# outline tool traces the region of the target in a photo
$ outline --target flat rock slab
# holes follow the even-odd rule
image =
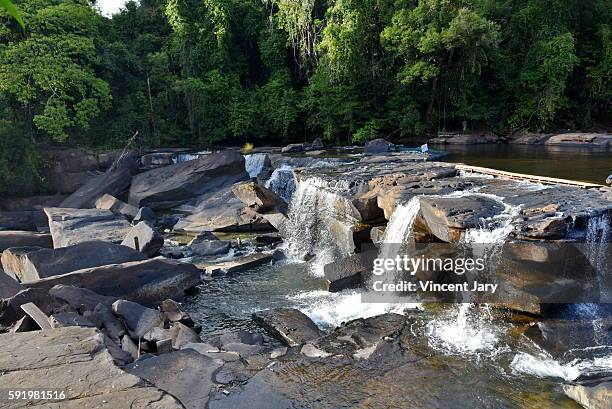
[[[65,391],[67,399],[61,402],[41,401],[21,401],[5,402],[7,408],[35,407],[88,408],[100,407],[125,408],[178,409],[183,407],[173,398],[157,388],[147,386],[143,380],[116,367],[111,356],[105,346],[103,334],[92,328],[68,327],[42,331],[8,334],[0,334],[0,342],[4,347],[0,353],[0,383],[4,388],[19,389],[48,389]]]
[[[206,265],[207,264],[199,264],[198,266],[203,268],[208,275],[214,275],[238,273],[264,264],[270,262],[273,258],[271,254],[261,253],[255,253],[228,261],[219,263]]]
[[[188,409],[199,409],[207,407],[210,392],[213,385],[212,379],[215,372],[222,364],[221,360],[212,359],[191,349],[185,349],[150,358],[127,366],[125,370],[130,373],[144,379],[175,397]]]
[[[78,243],[74,245],[53,249],[49,249],[26,247],[20,247],[7,249],[2,254],[2,264],[4,269],[8,274],[16,277],[23,283],[34,281],[44,278],[68,273],[78,270],[105,265],[144,260],[148,258],[145,255],[128,247],[107,242],[99,241]]]
[[[0,231],[0,252],[1,252],[8,248],[15,247],[22,247],[26,246],[31,247],[33,246],[45,248],[53,248],[53,242],[50,234],[27,231],[16,231]]]
[[[193,264],[180,263],[160,258],[148,260],[108,265],[75,271],[67,274],[47,278],[29,283],[30,287],[45,289],[49,289],[54,286],[60,284],[86,288],[102,295],[121,298],[147,305],[153,305],[167,298],[181,298],[187,289],[195,287],[200,281],[200,272]]]
[[[131,227],[130,223],[123,216],[117,215],[108,210],[90,209],[50,208],[45,208],[44,211],[47,215],[51,234],[53,239],[54,248],[64,247],[86,241],[106,241],[120,244]]]
[[[311,319],[297,309],[287,308],[276,308],[274,309],[261,311],[253,313],[252,317],[255,322],[267,331],[274,337],[288,346],[293,347],[315,339],[323,335],[323,333]]]

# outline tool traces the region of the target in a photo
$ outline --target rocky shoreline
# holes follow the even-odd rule
[[[181,156],[177,152],[127,153],[104,159],[105,169],[52,196],[0,201],[1,282],[0,287],[0,338],[8,346],[0,356],[0,384],[19,389],[59,389],[68,395],[56,407],[138,407],[145,408],[334,407],[349,406],[400,407],[408,400],[416,407],[523,407],[525,396],[552,389],[539,403],[564,406],[576,401],[588,408],[604,408],[612,393],[611,372],[559,383],[517,380],[521,398],[495,381],[493,369],[440,353],[416,330],[437,316],[435,309],[427,308],[351,320],[332,330],[322,330],[305,313],[291,307],[252,312],[260,333],[230,328],[214,334],[205,333],[181,304],[197,288],[259,266],[284,263],[286,258],[318,261],[325,246],[341,256],[359,255],[367,246],[379,247],[396,214],[417,203],[412,231],[417,242],[457,243],[482,228],[484,221],[494,222],[492,230],[504,228],[504,239],[525,245],[521,260],[537,264],[542,243],[596,243],[596,257],[604,257],[612,226],[612,187],[584,188],[561,185],[542,185],[490,177],[475,177],[461,173],[454,164],[439,162],[436,152],[398,151],[381,140],[366,147],[364,157],[325,158],[321,142],[286,146],[280,153],[257,152],[244,156],[234,149]],[[596,345],[585,334],[572,332],[577,322],[555,321],[541,294],[557,290],[527,267],[514,271],[512,292],[529,298],[529,308],[500,302],[500,321],[516,325],[513,330],[553,354]],[[363,268],[324,258],[325,274],[330,292],[363,286]],[[54,167],[73,174],[71,166],[86,168],[78,154],[65,154]],[[49,407],[48,401],[12,401],[8,407]],[[603,318],[603,345],[612,345],[610,315]],[[566,136],[548,138],[546,144],[569,141]],[[585,142],[600,144],[598,136]],[[546,258],[557,257],[551,249]]]

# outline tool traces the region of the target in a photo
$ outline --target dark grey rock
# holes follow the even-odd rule
[[[8,248],[15,247],[30,247],[53,248],[53,242],[50,234],[25,231],[0,231],[0,252],[1,252]]]
[[[160,303],[159,307],[160,311],[164,314],[169,321],[176,322],[181,322],[186,325],[191,326],[194,324],[192,319],[189,315],[179,303],[171,299],[166,299]]]
[[[88,319],[81,315],[75,312],[66,312],[54,314],[49,317],[49,320],[51,327],[56,328],[74,326],[86,327],[90,327],[94,328],[97,326]]]
[[[380,139],[375,139],[367,142],[364,147],[364,154],[376,154],[387,153],[395,150],[395,145],[385,139],[379,138]]]
[[[156,221],[156,216],[152,209],[151,209],[147,207],[141,207],[135,216],[132,221],[133,224],[136,224],[142,221],[145,221],[154,224]]]
[[[293,153],[302,152],[306,149],[303,143],[296,143],[294,144],[290,144],[286,146],[281,149],[281,153]]]
[[[99,304],[110,307],[117,299],[116,297],[104,296],[86,288],[77,287],[68,285],[57,285],[49,289],[49,294],[56,299],[61,301],[71,306],[75,310],[83,313],[86,311],[93,311]]]
[[[149,257],[152,257],[159,253],[159,251],[164,244],[164,240],[160,233],[148,222],[143,221],[138,223],[130,229],[121,244],[130,248],[138,250]]]
[[[210,256],[225,254],[230,250],[231,245],[231,241],[220,240],[211,233],[209,232],[202,232],[191,241],[188,245],[194,255],[205,257]]]
[[[152,329],[156,327],[163,327],[164,321],[164,317],[159,311],[148,308],[134,302],[123,300],[119,300],[112,304],[113,313],[119,317],[124,323],[131,337],[135,339],[141,338]]]
[[[86,208],[93,208],[96,204],[96,200],[105,194],[113,196],[117,196],[125,192],[130,185],[132,176],[129,169],[123,168],[114,170],[110,172],[102,174],[93,178],[73,193],[60,204],[60,207],[67,208],[75,208],[79,209]]]
[[[319,337],[323,334],[314,322],[304,314],[298,310],[290,308],[275,308],[275,309],[260,311],[252,314],[253,320],[260,326],[270,333],[270,335],[282,342],[291,347],[313,340]]]

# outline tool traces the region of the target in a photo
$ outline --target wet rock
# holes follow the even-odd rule
[[[159,311],[148,308],[134,302],[123,300],[119,300],[112,304],[113,313],[119,317],[125,325],[131,337],[135,339],[143,338],[146,333],[156,327],[163,327],[164,323],[164,317]]]
[[[113,196],[109,194],[104,194],[96,200],[95,205],[96,209],[109,210],[116,214],[122,215],[130,219],[134,219],[137,215],[140,210],[135,207],[123,202]]]
[[[212,192],[224,186],[228,186],[238,181],[248,179],[248,175],[244,169],[244,158],[236,151],[227,150],[216,154],[209,155],[193,160],[148,171],[134,177],[130,190],[129,203],[138,207],[148,206],[152,209],[166,209],[175,207],[207,192]]]
[[[476,196],[467,196],[455,198],[426,197],[420,198],[421,209],[421,213],[427,226],[432,233],[441,240],[447,242],[455,242],[459,241],[463,232],[469,228],[477,227],[483,218],[488,218],[500,213],[504,210],[503,205],[496,201],[487,198]]]
[[[566,236],[568,228],[565,219],[558,217],[550,217],[543,219],[531,220],[524,224],[521,233],[521,237],[536,239],[547,239],[549,240],[560,239]]]
[[[232,191],[237,198],[245,205],[260,213],[264,213],[276,209],[281,205],[281,201],[275,193],[270,190],[251,181],[234,185]]]
[[[384,217],[384,213],[382,209],[378,205],[378,196],[377,191],[373,190],[360,195],[359,195],[353,199],[353,204],[358,211],[361,217],[361,221],[370,221],[378,219]]]
[[[612,345],[612,316],[595,321],[589,320],[544,320],[529,328],[525,333],[530,339],[547,351],[554,355],[558,355],[573,349],[593,347],[599,345]]]
[[[89,209],[47,208],[43,210],[47,214],[49,225],[55,248],[63,247],[87,241],[106,241],[116,243],[120,243],[127,233],[131,226],[125,218],[114,214],[109,210]]]
[[[252,317],[255,322],[274,337],[288,346],[293,347],[320,337],[322,333],[315,323],[303,313],[298,310],[290,308],[276,308],[274,309],[261,311],[253,313]]]
[[[587,409],[608,409],[612,400],[612,381],[608,381],[593,385],[563,385],[563,390],[567,396],[579,403],[582,406]]]
[[[32,232],[28,231],[0,231],[0,252],[1,252],[8,248],[15,247],[32,247],[53,248],[53,242],[50,234]]]
[[[376,154],[387,153],[395,150],[395,145],[388,141],[382,138],[378,138],[367,142],[364,147],[364,154]]]
[[[379,244],[377,243],[383,242],[382,241],[384,237],[386,226],[374,226],[370,231],[370,238],[374,244]]]
[[[213,385],[213,375],[221,365],[221,362],[204,356],[193,350],[186,349],[150,358],[144,361],[138,362],[126,367],[126,371],[144,379],[159,388],[169,393],[178,399],[186,409],[199,409],[207,407],[209,394]]]
[[[77,270],[111,264],[142,260],[147,259],[142,254],[123,246],[101,241],[91,241],[54,249],[45,249],[34,247],[20,247],[7,249],[2,254],[2,264],[6,272],[15,277],[22,283],[26,283],[53,276],[69,273]]]
[[[209,232],[202,232],[191,241],[188,245],[192,249],[193,254],[204,257],[223,254],[227,254],[231,246],[231,241],[220,240],[211,233]]]
[[[369,252],[354,254],[337,260],[324,266],[324,273],[329,292],[336,292],[351,288],[359,288],[363,283],[364,274],[370,272],[373,264],[373,260],[378,255],[374,252],[370,251]]]
[[[67,274],[45,278],[28,284],[32,287],[47,290],[56,285],[60,284],[84,287],[102,295],[126,299],[148,305],[155,305],[161,300],[168,298],[181,298],[186,290],[195,287],[200,281],[200,272],[193,264],[181,263],[158,258],[148,260],[108,265],[75,271]]]
[[[130,248],[138,250],[147,256],[152,257],[158,254],[164,243],[164,239],[161,235],[152,225],[147,222],[140,222],[132,227],[127,234],[121,244]]]
[[[169,321],[176,322],[180,322],[184,324],[192,327],[194,323],[192,319],[179,303],[171,299],[166,299],[160,303],[159,307],[160,311],[164,314]]]
[[[86,208],[93,208],[96,204],[96,200],[105,194],[117,196],[125,192],[130,185],[132,176],[130,170],[123,168],[99,175],[91,179],[62,202],[59,207],[66,208],[75,208],[79,209]]]
[[[272,259],[272,255],[265,253],[255,253],[224,262],[206,265],[202,265],[203,268],[206,274],[213,276],[223,274],[232,274],[242,272],[270,262]]]
[[[106,406],[116,408],[139,407],[143,408],[178,409],[182,407],[175,399],[158,389],[146,386],[139,377],[129,374],[115,366],[106,346],[102,334],[93,328],[68,327],[40,331],[11,334],[0,334],[0,343],[12,353],[0,355],[0,383],[4,387],[16,389],[30,389],[61,390],[66,392],[67,398],[61,402],[61,407],[72,408],[99,407]],[[48,401],[30,400],[31,404],[49,407]]]
[[[152,224],[155,224],[156,220],[156,216],[154,212],[150,208],[146,207],[141,207],[138,211],[136,215],[134,217],[132,221],[133,225],[143,221],[148,222]],[[175,221],[170,227],[175,226],[173,225],[177,222]]]
[[[286,146],[281,149],[281,153],[293,153],[302,152],[306,149],[303,143],[296,143],[294,144],[290,144]]]

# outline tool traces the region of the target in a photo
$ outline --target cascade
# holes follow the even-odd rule
[[[292,166],[284,164],[274,170],[270,177],[265,183],[265,187],[273,191],[278,196],[288,203],[290,202],[296,187]]]

